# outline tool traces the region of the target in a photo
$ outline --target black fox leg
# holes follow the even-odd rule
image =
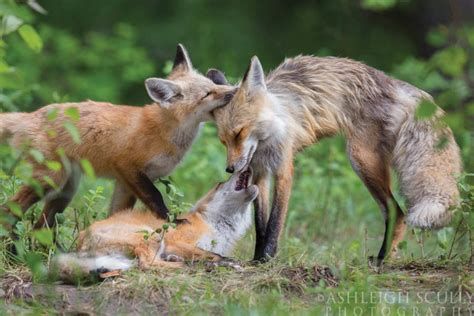
[[[137,172],[134,176],[130,177],[124,176],[121,179],[129,188],[135,195],[137,197],[152,211],[156,214],[159,218],[167,220],[168,218],[169,211],[167,207],[161,194],[150,179],[143,172]],[[121,174],[126,175],[126,172]]]
[[[258,260],[257,254],[262,255],[264,250],[266,227],[268,214],[269,202],[269,179],[267,174],[256,174],[255,179],[255,183],[259,189],[259,194],[254,201],[255,219],[256,238],[255,255],[255,260]]]
[[[293,173],[293,165],[292,158],[289,158],[287,162],[280,168],[275,175],[275,184],[272,209],[267,224],[263,252],[255,254],[255,260],[264,260],[275,256],[277,251],[279,238],[283,229],[288,208],[289,199],[291,192]]]
[[[52,196],[47,198],[44,206],[43,211],[39,219],[34,226],[35,229],[39,229],[47,225],[47,227],[53,227],[55,224],[55,215],[64,211],[69,204],[73,198],[77,190],[80,178],[80,173],[76,173],[70,175],[63,186],[61,190]]]

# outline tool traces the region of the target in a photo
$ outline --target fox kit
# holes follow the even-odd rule
[[[8,138],[14,147],[21,148],[25,143],[41,152],[46,160],[61,161],[63,165],[60,171],[53,171],[29,157],[29,161],[33,167],[33,178],[40,184],[46,201],[42,215],[36,226],[54,225],[56,213],[63,211],[71,200],[76,190],[80,174],[79,162],[82,158],[90,161],[97,175],[116,179],[116,185],[111,204],[111,214],[118,210],[133,207],[138,197],[155,215],[167,220],[168,210],[159,191],[154,186],[153,181],[169,174],[176,166],[190,147],[198,133],[201,123],[211,119],[210,111],[226,104],[232,95],[232,88],[216,84],[193,69],[188,55],[183,45],[178,45],[173,70],[167,79],[150,78],[145,81],[146,88],[150,96],[156,103],[144,107],[122,106],[90,101],[78,103],[51,104],[31,113],[0,113],[0,139]],[[19,205],[23,212],[42,198],[32,186],[23,186],[11,200]],[[67,114],[70,108],[76,108],[80,118],[75,124],[80,137],[80,143],[75,143],[64,127],[68,118]],[[52,112],[57,112],[57,118],[53,120],[48,119]],[[52,180],[58,187],[53,187],[47,179]]]
[[[230,255],[235,244],[245,233],[252,223],[250,205],[259,193],[256,185],[250,185],[252,175],[250,170],[239,174],[234,174],[227,182],[218,184],[201,199],[188,214],[183,217],[189,224],[177,226],[176,230],[171,228],[163,235],[155,232],[163,226],[166,221],[156,218],[150,211],[124,210],[113,215],[107,219],[93,223],[90,227],[79,234],[77,252],[59,255],[55,261],[60,277],[66,281],[98,271],[125,270],[137,265],[142,268],[159,267],[166,267],[175,268],[183,265],[183,260],[205,260],[218,261]],[[144,233],[148,233],[149,238],[144,239]]]
[[[265,77],[262,67],[257,57],[253,57],[239,88],[232,100],[225,108],[214,111],[220,139],[227,148],[227,172],[239,172],[251,165],[255,172],[255,182],[261,191],[255,203],[257,238],[255,259],[263,259],[276,253],[278,241],[287,212],[293,177],[293,158],[296,153],[323,138],[342,133],[347,138],[347,150],[352,166],[379,205],[385,220],[384,241],[377,258],[378,265],[382,263],[388,249],[395,250],[405,231],[404,214],[394,198],[390,188],[390,166],[394,168],[398,175],[401,190],[407,201],[408,209],[407,221],[411,225],[424,228],[440,227],[449,221],[451,213],[448,209],[457,204],[459,194],[455,177],[462,170],[459,149],[449,128],[437,126],[436,119],[444,114],[439,108],[435,117],[429,120],[416,120],[415,111],[420,101],[433,99],[426,93],[409,84],[390,77],[379,71],[359,62],[348,59],[328,57],[299,56],[285,61]],[[269,175],[275,176],[275,182],[272,209],[267,223],[267,211],[269,207]],[[390,232],[389,208],[391,204],[394,208],[395,218],[392,236]],[[225,80],[215,71],[210,77],[220,84],[225,84]],[[444,146],[437,146],[441,140],[446,140]]]

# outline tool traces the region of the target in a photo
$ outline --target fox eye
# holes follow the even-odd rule
[[[208,91],[202,99],[204,99],[211,95],[213,93],[210,91]]]
[[[236,133],[235,138],[235,139],[239,139],[240,135],[241,136],[243,129],[244,128],[240,129],[238,133]]]

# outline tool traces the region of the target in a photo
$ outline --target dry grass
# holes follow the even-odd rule
[[[97,314],[146,314],[150,313],[179,314],[222,314],[254,310],[263,312],[273,310],[278,314],[323,312],[328,303],[321,304],[322,298],[338,292],[363,291],[397,291],[409,293],[415,293],[435,291],[453,292],[460,291],[467,299],[473,292],[473,267],[453,264],[447,266],[430,262],[417,262],[395,263],[387,265],[382,274],[372,271],[365,266],[352,266],[343,271],[336,271],[339,277],[335,276],[329,268],[315,265],[299,265],[291,267],[275,260],[269,263],[258,265],[247,264],[241,272],[221,267],[211,269],[203,265],[191,265],[180,271],[148,271],[132,270],[116,277],[111,277],[98,284],[76,286],[54,283],[42,284],[34,283],[28,270],[23,268],[6,271],[0,282],[6,304],[0,306],[8,315],[24,311]],[[470,306],[461,303],[460,308],[467,311]]]

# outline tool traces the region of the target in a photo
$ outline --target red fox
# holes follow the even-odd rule
[[[144,82],[149,95],[156,103],[142,107],[122,106],[90,101],[75,103],[51,104],[31,113],[0,113],[0,139],[9,138],[12,145],[18,149],[26,144],[40,151],[46,160],[62,161],[62,170],[51,170],[31,157],[27,158],[33,167],[33,178],[40,184],[46,201],[42,215],[35,227],[50,226],[54,225],[56,213],[64,211],[75,193],[80,175],[79,162],[83,159],[89,160],[98,176],[116,178],[116,185],[111,204],[111,213],[134,206],[137,197],[153,212],[162,219],[167,219],[168,210],[159,191],[154,186],[153,181],[170,174],[186,153],[197,136],[202,122],[212,120],[211,111],[226,104],[231,99],[233,88],[216,84],[193,69],[189,56],[185,48],[180,44],[177,49],[173,70],[167,79],[149,78]],[[24,212],[33,204],[40,200],[41,196],[33,186],[22,186],[11,200],[19,205]],[[80,139],[80,143],[74,142],[64,126],[69,119],[67,115],[70,108],[75,108],[79,114],[79,120],[75,123]],[[54,120],[48,119],[55,111],[57,116]],[[5,225],[10,226],[16,219]],[[56,183],[57,189],[50,183]]]
[[[449,128],[439,126],[436,120],[444,114],[439,108],[434,119],[416,120],[415,111],[422,100],[433,101],[429,94],[405,82],[392,78],[381,72],[362,63],[348,59],[329,57],[298,56],[285,61],[265,77],[262,67],[257,57],[253,58],[236,94],[226,107],[214,111],[220,139],[227,148],[227,172],[239,172],[251,165],[256,173],[254,179],[261,193],[255,202],[255,216],[257,235],[255,259],[263,259],[275,256],[278,241],[287,212],[293,177],[293,158],[296,153],[323,138],[341,133],[347,138],[347,151],[353,168],[362,180],[380,207],[385,221],[384,240],[376,262],[381,265],[388,249],[395,251],[405,231],[404,214],[394,198],[390,186],[390,165],[397,171],[402,194],[406,197],[408,208],[407,222],[415,227],[434,228],[445,225],[451,217],[450,208],[458,203],[457,175],[462,171],[459,149]],[[275,181],[272,209],[267,223],[267,211],[269,207],[269,175],[274,175]],[[390,235],[389,207],[392,203],[395,215],[393,235]],[[216,74],[216,84],[225,84],[225,80]],[[446,140],[444,146],[437,146],[441,140]]]
[[[60,277],[64,280],[69,281],[97,272],[103,272],[115,270],[126,270],[134,266],[138,266],[142,268],[176,268],[182,266],[184,260],[202,260],[219,261],[230,255],[236,242],[243,237],[252,222],[250,204],[258,194],[257,186],[251,185],[252,171],[248,170],[232,176],[227,182],[218,184],[203,197],[193,208],[190,213],[183,216],[189,224],[178,225],[176,229],[169,228],[168,232],[161,234],[155,232],[162,227],[165,221],[157,218],[150,211],[124,210],[116,213],[107,219],[93,223],[90,227],[79,233],[77,252],[59,255],[54,261],[53,268],[57,268]],[[147,239],[144,234],[149,234]]]

